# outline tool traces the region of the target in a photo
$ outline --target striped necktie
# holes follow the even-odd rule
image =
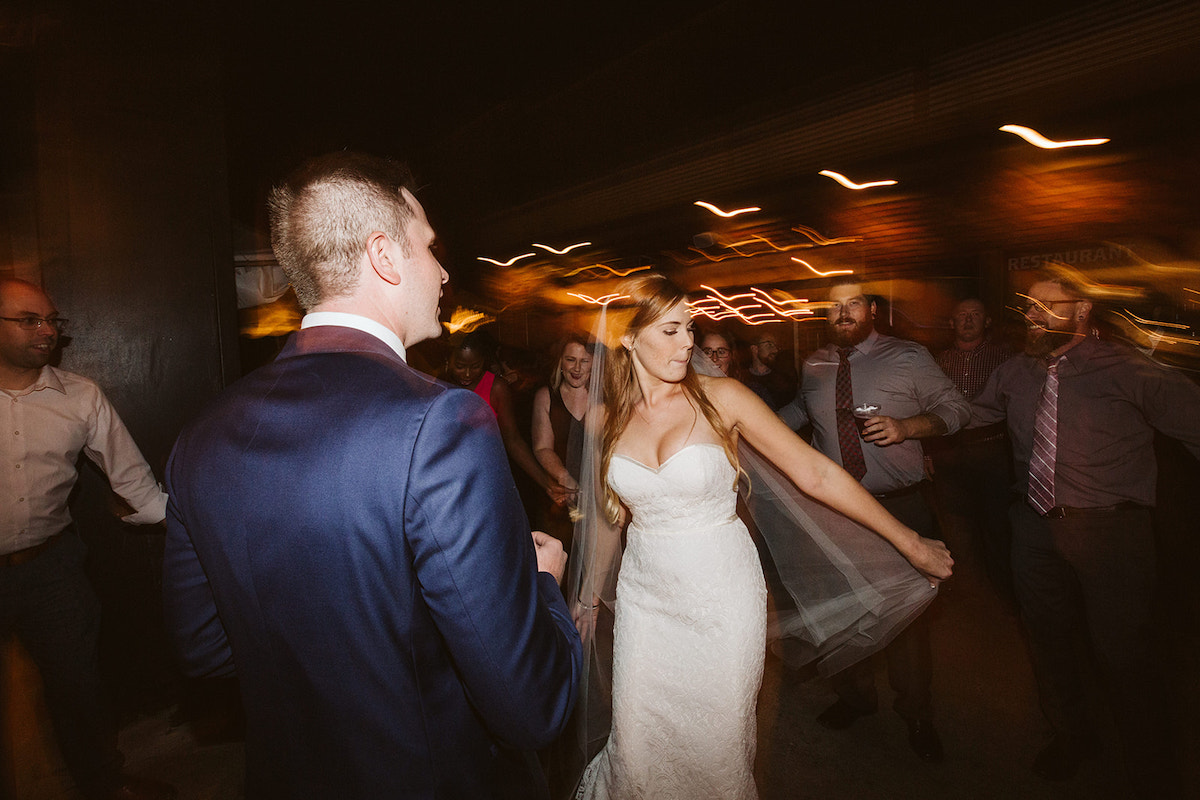
[[[1046,380],[1041,393],[1035,416],[1033,446],[1029,467],[1028,495],[1030,504],[1044,517],[1055,505],[1055,469],[1057,445],[1058,368],[1062,355],[1048,364]]]
[[[859,434],[853,415],[853,396],[850,364],[848,358],[854,347],[838,347],[839,363],[835,383],[835,408],[840,452],[843,468],[857,480],[861,480],[865,475],[867,470]]]

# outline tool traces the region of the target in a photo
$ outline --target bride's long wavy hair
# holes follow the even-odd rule
[[[617,292],[627,297],[609,306],[608,314],[614,322],[608,341],[609,348],[603,376],[604,388],[605,420],[602,441],[600,474],[603,478],[604,513],[614,523],[620,515],[620,500],[607,482],[607,476],[616,443],[626,428],[641,394],[630,353],[620,343],[625,335],[635,338],[646,328],[664,316],[678,303],[687,299],[684,291],[664,275],[652,273],[627,280],[618,287]],[[682,384],[685,395],[700,411],[721,440],[725,452],[736,473],[741,472],[734,435],[726,428],[714,406],[704,392],[697,374],[689,363]]]

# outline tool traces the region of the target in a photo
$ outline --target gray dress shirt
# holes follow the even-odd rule
[[[967,402],[924,347],[916,343],[873,332],[849,356],[854,404],[873,403],[881,407],[880,415],[901,419],[928,413],[935,414],[945,422],[948,433],[954,433],[970,420],[970,409]],[[777,413],[793,430],[812,423],[814,447],[836,462],[841,463],[835,408],[835,383],[839,359],[836,346],[829,344],[810,355],[804,362],[800,390],[795,400]],[[888,446],[879,446],[863,441],[862,448],[868,470],[860,483],[872,494],[881,494],[918,483],[925,478],[923,449],[918,440],[911,439]]]
[[[1094,509],[1128,501],[1151,507],[1155,503],[1156,465],[1153,443],[1155,429],[1182,442],[1195,455],[1200,458],[1200,387],[1178,373],[1155,363],[1129,347],[1089,337],[1067,351],[1058,368],[1057,454],[1055,472],[1055,505]],[[997,367],[981,394],[972,402],[972,425],[1006,420],[1013,448],[1018,492],[1027,493],[1028,463],[1032,448],[1035,413],[1047,370],[1044,361],[1022,354]]]

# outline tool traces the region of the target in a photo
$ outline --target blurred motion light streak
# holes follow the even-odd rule
[[[615,300],[627,298],[629,296],[616,293],[605,295],[598,298],[594,298],[588,295],[571,292],[566,293],[590,304],[606,306]]]
[[[742,254],[738,248],[743,246],[752,244],[756,242],[763,242],[778,252],[785,252],[791,249],[796,249],[796,247],[803,247],[806,245],[778,246],[766,237],[759,235],[754,235],[747,239],[725,245],[737,253]]]
[[[482,325],[492,322],[495,318],[481,312],[457,307],[451,316],[450,320],[442,323],[449,333],[453,334],[459,332],[469,333]]]
[[[792,298],[776,299],[760,288],[752,287],[749,292],[727,296],[707,285],[701,283],[701,288],[711,293],[708,297],[689,302],[693,316],[703,315],[717,321],[735,317],[745,324],[758,325],[772,322],[793,320],[798,317],[812,317],[815,312],[808,306],[809,300]],[[797,305],[806,306],[801,308],[788,308]]]
[[[882,180],[869,182],[860,184],[856,183],[840,173],[830,170],[823,170],[818,173],[819,174],[833,179],[843,186],[850,189],[857,190],[861,190],[871,188],[896,185],[898,181],[892,180]]]
[[[557,255],[564,255],[572,250],[593,244],[589,241],[581,242],[571,245],[559,250],[547,245],[537,243],[533,243],[531,246],[542,249]]]
[[[563,274],[563,277],[573,277],[585,271],[596,269],[604,270],[618,277],[625,277],[635,272],[650,269],[653,265],[646,265],[635,267],[622,271],[604,264],[598,263],[579,268]]]
[[[487,262],[500,267],[507,267],[512,265],[518,261],[535,256],[537,253],[526,253],[512,258],[505,262],[501,262],[487,257],[478,257],[477,260]]]
[[[830,239],[823,236],[814,229],[801,225],[797,225],[792,228],[793,231],[800,233],[807,237],[815,244],[821,246],[826,246],[843,243],[848,243],[862,241],[862,237],[841,237]]]
[[[1162,343],[1173,345],[1183,345],[1200,346],[1200,340],[1191,337],[1183,338],[1167,335],[1160,331],[1151,330],[1141,324],[1146,322],[1128,312],[1128,309],[1120,312],[1113,312],[1115,316],[1129,321],[1134,330],[1143,336],[1149,342],[1157,344]],[[1147,324],[1154,326],[1168,324],[1159,322],[1151,322]],[[1174,327],[1181,327],[1188,330],[1188,326],[1170,325]]]
[[[1054,149],[1083,146],[1093,146],[1110,142],[1109,138],[1099,138],[1065,141],[1057,142],[1046,138],[1033,129],[1023,126],[1010,124],[1002,126],[999,130],[1017,135],[1029,143],[1043,149]]]
[[[749,207],[726,212],[711,204],[704,201],[695,201],[694,205],[704,208],[716,215],[725,218],[730,218],[741,214],[761,211],[760,207]]]
[[[826,272],[822,272],[814,268],[807,262],[801,259],[792,256],[791,260],[804,266],[817,275],[821,277],[827,277],[837,275],[842,275],[853,274],[854,270],[849,269],[841,270],[831,270]]]
[[[749,256],[735,251],[733,254],[718,256],[711,256],[698,248],[690,247],[688,249],[700,254],[705,259],[714,263],[718,263],[733,258],[749,258]],[[698,260],[690,263],[699,263]]]
[[[1144,325],[1158,327],[1166,327],[1184,330],[1189,330],[1191,326],[1186,324],[1144,319],[1128,309],[1123,309],[1123,312],[1118,312],[1135,322]]]
[[[1018,291],[1015,295],[1028,301],[1028,305],[1024,308],[1016,307],[1009,307],[1024,316],[1035,306],[1040,309],[1046,314],[1059,320],[1067,320],[1066,316],[1058,314],[1051,307],[1059,302],[1065,303],[1080,302],[1071,300],[1055,301],[1049,305]],[[1039,327],[1044,327],[1030,321],[1030,324]]]

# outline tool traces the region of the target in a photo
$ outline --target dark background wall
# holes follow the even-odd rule
[[[94,14],[60,9],[7,20],[0,55],[3,65],[3,215],[0,219],[0,263],[11,274],[42,284],[72,324],[59,366],[95,379],[110,398],[159,478],[178,429],[237,372],[236,326],[219,58],[212,45],[212,19],[173,14],[169,24],[145,15]],[[174,682],[174,671],[162,637],[158,594],[163,529],[121,525],[104,477],[89,465],[84,466],[72,509],[92,553],[90,568],[104,607],[103,666],[123,711],[152,703]]]

